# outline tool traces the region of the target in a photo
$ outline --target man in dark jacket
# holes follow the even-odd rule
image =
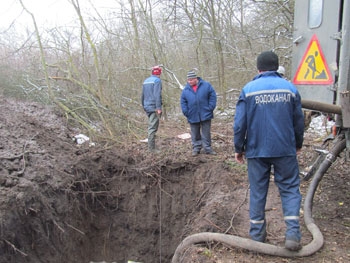
[[[159,120],[161,116],[162,112],[162,83],[160,77],[162,70],[159,66],[152,67],[152,75],[146,79],[143,83],[141,100],[144,110],[148,116],[149,121],[148,122],[148,147],[149,151],[154,152],[156,151],[155,142],[155,138],[159,125]]]
[[[181,106],[183,114],[187,117],[188,122],[190,123],[192,144],[192,155],[194,156],[198,155],[203,147],[205,153],[215,155],[216,153],[212,150],[211,143],[211,120],[214,116],[213,112],[216,106],[217,97],[214,89],[210,83],[203,80],[202,78],[198,77],[194,71],[189,71],[187,75],[187,84],[183,90],[181,96]]]
[[[235,157],[238,163],[244,163],[244,154],[247,159],[250,188],[250,235],[252,239],[261,242],[265,242],[267,233],[266,229],[265,210],[266,200],[269,184],[271,169],[272,165],[274,169],[274,180],[279,189],[286,226],[285,241],[285,247],[290,250],[297,250],[301,248],[300,241],[301,237],[299,221],[300,206],[302,197],[299,190],[300,182],[297,154],[303,146],[304,122],[301,104],[301,98],[297,89],[293,84],[282,78],[280,74],[276,72],[279,66],[278,57],[274,52],[267,51],[260,54],[257,59],[257,67],[259,74],[243,88],[236,106],[236,111],[234,119],[234,137]]]

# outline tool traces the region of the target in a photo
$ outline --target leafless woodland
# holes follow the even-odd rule
[[[255,61],[257,54],[264,50],[273,50],[280,56],[280,62],[289,72],[291,61],[293,13],[294,0],[115,0],[115,7],[102,15],[90,0],[90,9],[81,8],[81,0],[67,0],[69,7],[75,10],[76,18],[67,26],[51,28],[47,25],[39,25],[29,6],[20,0],[15,0],[21,4],[23,11],[21,15],[29,18],[30,23],[19,29],[15,19],[9,28],[0,28],[0,75],[1,87],[0,91],[3,95],[32,100],[47,104],[56,104],[66,115],[68,120],[83,126],[92,133],[97,130],[101,131],[104,137],[118,142],[120,133],[139,137],[140,118],[143,114],[140,104],[141,83],[150,73],[150,68],[155,65],[163,65],[163,88],[164,118],[179,117],[179,96],[182,88],[186,81],[185,77],[188,70],[193,68],[197,69],[200,76],[213,84],[219,96],[218,110],[225,111],[231,108],[235,101],[235,97],[245,83],[251,79],[256,73]]]

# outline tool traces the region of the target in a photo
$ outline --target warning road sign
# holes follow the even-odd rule
[[[321,85],[325,85],[333,83],[333,79],[319,43],[317,36],[314,34],[303,57],[293,80],[293,84],[302,84]]]

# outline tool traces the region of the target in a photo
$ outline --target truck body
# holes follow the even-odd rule
[[[298,89],[304,102],[302,107],[318,111],[327,112],[335,115],[336,125],[339,131],[345,134],[347,152],[350,148],[350,37],[350,1],[344,0],[295,0],[294,26],[293,37],[293,52],[291,80]]]

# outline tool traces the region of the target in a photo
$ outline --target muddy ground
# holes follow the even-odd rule
[[[248,185],[245,165],[239,165],[234,162],[232,147],[232,117],[225,120],[217,118],[213,121],[213,147],[219,155],[191,157],[189,140],[179,139],[178,135],[188,132],[188,125],[184,122],[162,121],[157,142],[162,153],[150,156],[146,150],[146,144],[138,140],[126,141],[128,146],[118,146],[105,142],[97,142],[93,147],[86,143],[78,146],[71,138],[81,132],[68,126],[65,118],[54,109],[30,103],[0,97],[0,262],[56,263],[61,262],[125,262],[129,260],[146,263],[170,262],[176,247],[188,235],[206,231],[224,233],[248,237]],[[324,177],[315,196],[313,211],[315,221],[324,235],[325,243],[320,251],[306,259],[273,257],[236,248],[228,248],[215,243],[190,247],[185,254],[182,262],[350,262],[350,222],[349,163],[343,152]],[[284,229],[278,192],[272,181],[266,209],[268,224],[268,243],[283,246]],[[322,137],[306,133],[304,150],[298,158],[302,169],[308,167],[314,155],[313,147],[322,143]],[[302,220],[303,246],[312,240]],[[311,181],[302,183],[301,189],[304,196]]]

